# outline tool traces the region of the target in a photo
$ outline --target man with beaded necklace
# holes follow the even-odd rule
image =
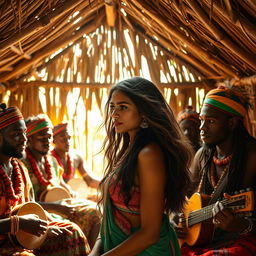
[[[22,205],[27,202],[33,201],[33,191],[31,182],[26,167],[16,158],[21,158],[24,150],[27,139],[25,134],[26,128],[24,120],[22,115],[17,107],[6,108],[6,104],[1,104],[0,119],[0,209],[0,256],[21,255],[25,256],[34,255],[42,255],[57,256],[62,256],[64,251],[66,255],[86,255],[89,251],[87,241],[79,227],[69,222],[47,222],[46,220],[40,219],[37,215],[32,213],[20,216],[11,214],[14,208]],[[46,240],[42,244],[39,249],[27,250],[20,245],[10,240],[9,237],[17,235],[19,230],[24,231],[32,235],[39,237],[43,235],[46,236]]]
[[[90,175],[86,170],[85,163],[81,155],[75,150],[70,148],[70,141],[71,137],[70,133],[68,129],[68,123],[61,123],[53,127],[53,138],[54,148],[51,153],[56,159],[59,165],[64,169],[63,178],[65,182],[67,182],[74,177],[76,169],[79,173],[88,186],[94,188],[98,188],[99,181]]]
[[[35,193],[36,202],[41,200],[40,195],[49,188],[62,186],[65,189],[72,195],[74,195],[74,193],[71,189],[65,182],[62,177],[63,169],[58,164],[55,158],[49,154],[51,139],[52,141],[52,124],[47,115],[41,114],[26,119],[28,143],[27,144],[26,154],[22,160],[28,169]],[[56,213],[54,216],[60,219],[62,215],[74,223],[78,224],[86,236],[91,247],[92,247],[98,235],[100,222],[98,213],[96,209],[96,203],[93,209],[91,203],[88,207],[88,202],[82,202],[78,207],[76,204],[66,203],[63,201],[49,202],[38,202],[47,210]]]
[[[210,195],[213,200],[210,202],[216,205],[213,208],[213,223],[215,227],[214,237],[210,243],[199,246],[192,246],[184,245],[181,249],[183,256],[205,255],[209,256],[214,255],[239,255],[248,256],[256,255],[255,215],[243,217],[236,214],[231,210],[226,208],[219,200],[224,198],[229,199],[236,191],[243,190],[250,188],[255,191],[256,181],[256,166],[255,162],[256,154],[256,140],[249,133],[246,128],[246,118],[248,109],[250,105],[249,100],[244,88],[225,84],[221,84],[218,88],[210,91],[206,96],[200,114],[201,123],[200,128],[200,134],[201,138],[204,143],[203,147],[199,149],[195,156],[191,169],[194,186],[191,190]],[[177,233],[180,238],[186,237],[186,229],[182,228],[177,228]]]

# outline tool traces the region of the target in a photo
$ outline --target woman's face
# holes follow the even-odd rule
[[[137,107],[130,98],[120,91],[116,90],[117,91],[114,91],[110,100],[110,111],[115,130],[118,133],[126,133],[126,131],[129,135],[132,139],[140,129],[140,125],[142,120],[142,117]]]

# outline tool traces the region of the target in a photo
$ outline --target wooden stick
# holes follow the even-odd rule
[[[116,26],[115,25],[116,17],[117,16],[116,5],[115,1],[111,0],[105,0],[105,4],[106,18],[107,24],[112,27]]]

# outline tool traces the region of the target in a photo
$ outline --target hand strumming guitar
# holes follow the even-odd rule
[[[246,229],[248,225],[248,223],[246,219],[239,216],[235,214],[233,210],[224,208],[223,204],[221,202],[217,201],[214,206],[212,210],[213,216],[213,224],[217,227],[229,232],[235,232],[239,233]],[[232,197],[226,193],[224,193],[224,198],[229,199]]]

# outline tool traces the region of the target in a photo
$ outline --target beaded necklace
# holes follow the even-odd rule
[[[69,154],[67,152],[67,171],[64,167],[63,163],[61,161],[60,157],[54,148],[51,152],[52,156],[54,156],[56,159],[58,163],[63,169],[64,170],[63,177],[64,180],[68,180],[72,178],[74,175],[74,169],[73,167],[71,158]]]
[[[45,179],[36,162],[29,149],[27,147],[26,152],[26,154],[31,166],[33,172],[41,185],[46,186],[50,185],[51,184],[50,180],[52,179],[52,175],[51,166],[48,160],[47,156],[44,156],[45,163],[44,164],[45,171],[47,175],[47,178]]]
[[[214,154],[212,161],[210,171],[210,182],[213,188],[213,191],[211,195],[213,195],[223,180],[225,176],[226,175],[229,168],[229,164],[232,158],[232,154],[222,159],[218,159]],[[216,166],[223,167],[224,167],[218,180],[217,182],[217,171]]]
[[[0,176],[4,184],[7,195],[6,195],[8,199],[14,202],[18,201],[21,196],[22,192],[22,176],[21,171],[19,165],[16,160],[12,159],[11,162],[11,163],[13,167],[13,178],[14,182],[12,182],[12,181],[8,175],[6,173],[2,165],[0,165]]]
[[[217,175],[216,171],[217,171],[215,166],[212,162],[210,170],[210,181],[213,188],[216,189],[216,187],[220,184],[224,177],[228,169],[229,165],[226,166],[222,171],[217,183]]]
[[[219,166],[226,165],[229,163],[232,157],[232,154],[222,159],[217,158],[216,155],[217,154],[214,154],[213,159],[214,164]]]

